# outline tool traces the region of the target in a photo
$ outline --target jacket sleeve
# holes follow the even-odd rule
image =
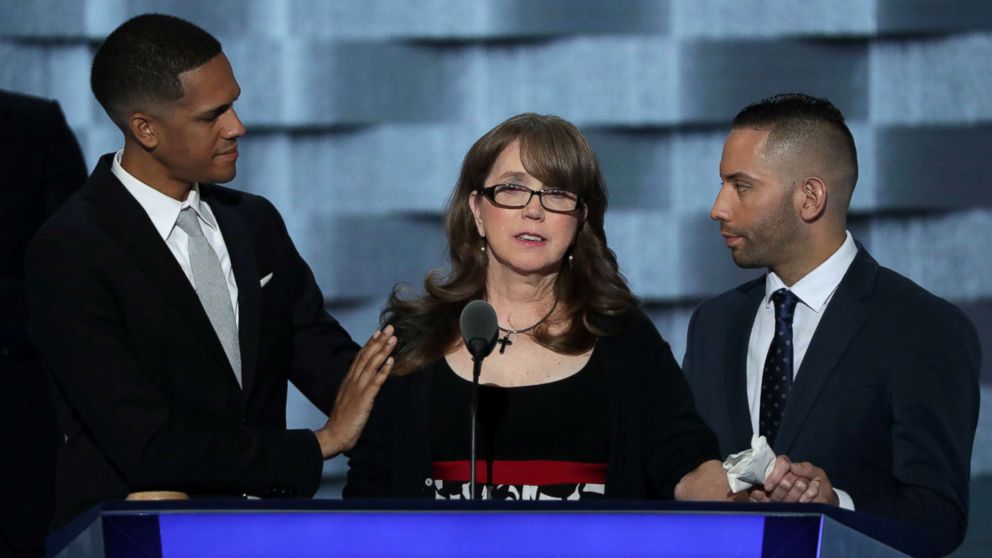
[[[694,408],[693,399],[689,386],[668,345],[650,322],[645,319],[638,327],[641,375],[640,405],[642,409],[643,421],[644,457],[649,484],[658,497],[669,499],[674,497],[674,488],[683,477],[707,460],[719,459],[716,438]]]
[[[915,525],[928,534],[934,553],[944,555],[957,547],[964,538],[967,526],[971,451],[978,418],[979,398],[980,344],[974,327],[960,311],[951,307],[945,317],[935,316],[933,322],[942,325],[931,329],[928,340],[915,347],[906,347],[915,354],[905,360],[907,369],[899,370],[892,387],[892,464],[896,490],[855,491],[851,495],[857,510],[895,518]]]

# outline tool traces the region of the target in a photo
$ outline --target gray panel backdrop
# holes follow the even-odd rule
[[[992,475],[992,259],[987,245],[992,237],[992,4],[982,0],[674,0],[597,2],[589,0],[214,0],[208,3],[191,0],[0,0],[0,87],[59,100],[91,164],[122,141],[88,90],[89,62],[100,39],[129,16],[150,11],[171,13],[194,21],[221,38],[244,92],[237,108],[248,128],[235,187],[267,196],[281,210],[300,249],[316,273],[330,309],[359,340],[374,329],[385,296],[397,280],[419,285],[426,270],[442,265],[445,247],[439,217],[465,151],[478,136],[511,114],[528,111],[557,114],[580,125],[598,152],[611,193],[607,232],[626,276],[678,356],[684,349],[687,320],[697,302],[756,274],[735,269],[707,213],[719,186],[718,162],[729,119],[746,103],[774,93],[799,90],[831,99],[847,114],[858,144],[862,178],[855,194],[852,230],[880,261],[963,307],[979,328],[983,344],[983,409],[973,463],[975,516],[965,554],[990,535],[988,476]],[[295,427],[321,425],[320,414],[294,391],[288,418]],[[338,495],[344,462],[327,464],[322,496]]]

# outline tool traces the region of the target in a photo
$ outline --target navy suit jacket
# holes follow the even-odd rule
[[[894,271],[880,266],[862,247],[833,296],[815,332],[791,390],[774,449],[796,461],[809,461],[825,470],[832,484],[850,494],[857,510],[906,521],[926,532],[934,553],[945,554],[960,544],[966,532],[971,451],[978,417],[980,348],[975,328],[958,308],[930,293]],[[717,435],[723,456],[749,448],[752,431],[746,391],[746,358],[753,321],[765,291],[764,276],[704,302],[691,317],[684,365],[700,413]]]
[[[60,423],[67,437],[59,453],[57,484],[57,525],[101,500],[143,490],[178,490],[186,493],[309,497],[318,489],[323,462],[315,436],[308,430],[285,430],[287,379],[291,381],[326,413],[358,346],[323,308],[323,298],[311,272],[297,252],[276,209],[264,198],[214,185],[201,185],[202,199],[210,205],[224,237],[239,290],[239,330],[244,390],[240,386],[191,284],[143,209],[111,172],[111,155],[103,156],[86,184],[42,229],[29,248],[27,263],[29,306],[33,337],[54,378]],[[271,273],[264,288],[259,281]]]

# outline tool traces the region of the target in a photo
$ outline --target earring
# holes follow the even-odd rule
[[[482,243],[480,247],[480,249],[481,253],[485,254],[487,250],[486,245],[486,238],[482,236]]]
[[[568,259],[569,268],[572,269],[573,266],[574,256],[573,254],[569,254]]]

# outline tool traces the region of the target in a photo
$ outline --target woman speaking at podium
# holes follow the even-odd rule
[[[639,308],[607,244],[604,226],[608,195],[595,157],[585,138],[574,125],[557,117],[523,113],[503,122],[480,138],[468,151],[444,218],[450,254],[450,273],[427,275],[424,294],[416,298],[394,289],[381,318],[396,327],[394,377],[383,388],[361,440],[351,453],[344,497],[418,497],[465,500],[471,492],[469,403],[472,383],[472,358],[462,340],[458,317],[468,302],[482,298],[494,307],[500,332],[496,348],[486,359],[480,375],[477,480],[483,499],[570,500],[598,498],[727,499],[730,490],[719,460],[715,438],[695,412],[689,388],[666,342]]]

